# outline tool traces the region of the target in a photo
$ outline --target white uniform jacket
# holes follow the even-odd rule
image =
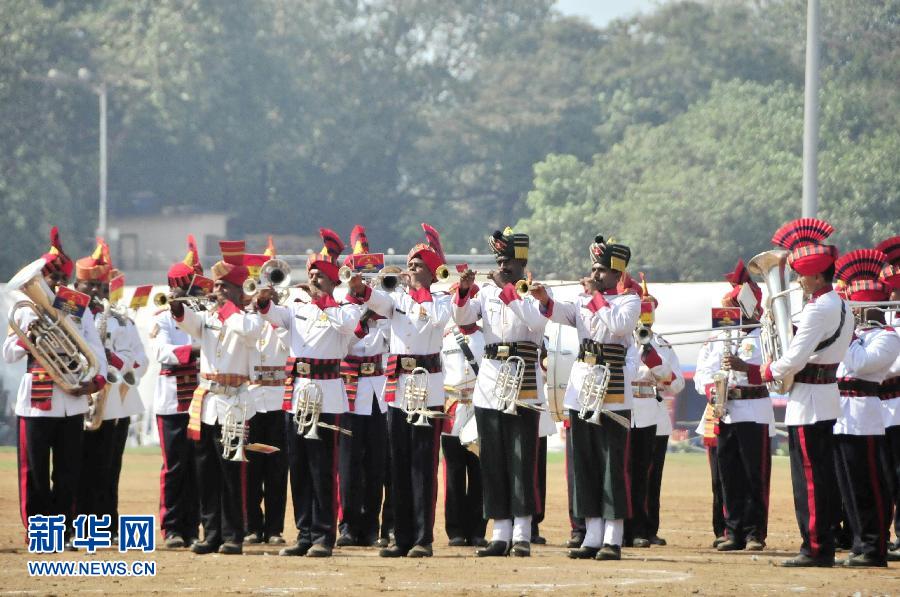
[[[348,355],[359,357],[372,357],[378,355],[384,355],[389,351],[390,337],[390,322],[384,318],[372,318],[367,321],[368,331],[361,339],[355,335],[351,337]],[[359,377],[357,381],[357,391],[354,403],[353,413],[359,415],[370,415],[376,404],[382,414],[386,412],[387,407],[384,401],[384,395],[386,379],[384,375]],[[385,364],[382,358],[382,366]]]
[[[151,350],[153,357],[162,369],[187,364],[190,360],[190,352],[195,347],[199,348],[199,340],[193,340],[189,334],[178,327],[169,309],[165,309],[155,315],[154,322],[150,335],[151,341]],[[156,380],[153,406],[154,412],[158,415],[169,415],[178,414],[177,386],[175,376],[159,375]]]
[[[883,328],[874,327],[857,331],[857,337],[853,339],[838,370],[839,385],[844,385],[843,379],[872,382],[874,392],[852,392],[842,391],[840,399],[841,414],[834,426],[834,434],[861,435],[884,435],[885,427],[884,412],[879,395],[881,382],[887,378],[892,366],[900,354],[900,337],[892,327]]]

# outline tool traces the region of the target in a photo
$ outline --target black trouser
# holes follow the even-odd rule
[[[180,536],[188,543],[199,535],[199,490],[196,476],[195,443],[187,437],[188,413],[166,415],[156,415],[162,456],[162,465],[160,473],[160,524],[163,536],[174,533]]]
[[[285,446],[287,417],[293,415],[281,410],[256,413],[249,422],[248,442],[253,443],[260,443],[278,447],[278,451],[268,454],[251,451],[246,452],[247,462],[247,486],[246,490],[247,510],[247,533],[255,533],[262,541],[283,533],[287,494],[287,480],[288,470]],[[264,512],[261,506],[264,499]]]
[[[724,503],[722,485],[719,471],[718,456],[718,449],[716,445],[707,445],[708,462],[711,475],[712,503],[712,524],[714,533],[716,538],[722,537],[726,531],[726,527],[724,513]]]
[[[474,407],[480,445],[480,455],[484,493],[484,518],[501,520],[534,515],[539,509],[540,494],[537,479],[538,431],[539,414],[532,409],[520,408],[515,416],[492,409]]]
[[[606,417],[602,418],[602,425],[594,424],[580,418],[577,410],[569,410],[573,443],[573,470],[575,474],[574,510],[576,515],[585,518],[602,518],[610,520],[627,519],[631,513],[628,473],[628,436],[630,430]],[[627,419],[630,415],[630,410],[615,411]]]
[[[23,525],[28,529],[28,517],[35,515],[65,515],[67,531],[70,536],[76,510],[75,505],[82,463],[83,414],[66,417],[18,417],[17,436],[17,451],[20,509]],[[52,455],[52,477],[51,472],[51,451]]]
[[[765,543],[767,533],[769,491],[771,468],[771,456],[768,424],[749,422],[727,424],[720,422],[718,442],[718,467],[722,486],[725,511],[725,522],[730,539],[743,544],[750,539]]]
[[[407,422],[407,414],[400,408],[389,407],[387,417],[388,438],[391,457],[392,494],[395,542],[398,548],[407,550],[416,545],[426,546],[433,544],[433,529],[435,514],[437,483],[436,477],[439,452],[440,420],[432,420],[428,426],[418,426]]]
[[[667,452],[669,435],[657,435],[653,441],[653,453],[650,472],[648,478],[647,505],[647,528],[648,538],[652,538],[658,535],[660,520],[660,499],[664,465]]]
[[[109,513],[111,517],[111,529],[114,535],[118,534],[119,520],[118,504],[119,500],[119,483],[122,467],[123,456],[127,441],[130,425],[130,417],[123,417],[116,420],[113,433],[110,472],[107,493],[109,497]]]
[[[870,555],[883,560],[886,556],[890,528],[891,506],[882,460],[884,436],[860,436],[839,434],[834,436],[837,481],[853,538],[853,553]]]
[[[445,502],[444,507],[446,532],[449,539],[462,538],[469,540],[484,538],[487,522],[483,515],[482,483],[479,457],[463,446],[458,437],[445,435],[440,438],[444,459]]]
[[[584,518],[576,517],[574,513],[574,482],[575,478],[573,468],[573,446],[571,428],[566,426],[565,430],[566,472],[566,477],[568,497],[568,511],[571,529],[571,533],[573,537],[583,540],[586,532],[586,524]]]
[[[893,524],[895,540],[894,544],[895,548],[900,547],[900,426],[886,427],[885,433],[884,452],[884,460],[887,471],[887,477],[890,483],[891,493],[891,500],[894,509]]]
[[[246,463],[224,459],[220,424],[208,425],[204,423],[201,427],[200,443],[196,446],[196,460],[200,502],[200,515],[204,533],[204,542],[215,546],[225,542],[242,543],[244,534],[245,522],[244,518],[245,504],[243,486],[246,473]]]
[[[117,419],[103,420],[99,428],[93,431],[86,431],[83,436],[81,452],[82,456],[81,473],[77,501],[77,513],[82,514],[92,514],[100,516],[112,513],[112,499],[111,490],[112,468],[114,461],[114,445]],[[114,526],[109,529],[114,532],[118,529]]]
[[[834,540],[832,524],[839,505],[834,503],[830,489],[835,485],[833,428],[835,420],[825,420],[814,424],[788,427],[790,458],[795,512],[802,539],[800,552],[810,557],[828,560],[834,557]]]
[[[652,535],[648,535],[648,505],[647,501],[649,477],[651,467],[656,429],[656,425],[631,429],[629,435],[629,471],[632,509],[630,518],[625,521],[624,528],[624,542],[629,545],[635,538],[649,539]]]
[[[297,434],[297,426],[293,417],[288,417],[287,440],[292,501],[298,535],[297,542],[307,544],[319,544],[333,548],[336,537],[337,495],[336,479],[337,475],[337,431],[318,427],[316,431],[319,439],[307,439]],[[338,426],[342,425],[342,416],[335,414],[321,414],[319,420],[323,423]]]
[[[393,494],[391,482],[391,469],[392,471],[390,449],[385,450],[384,485],[384,498],[381,510],[381,521],[379,533],[379,538],[388,540],[394,531],[393,500]],[[387,428],[387,416],[385,416],[385,428]]]
[[[352,436],[340,435],[339,442],[340,519],[339,526],[340,533],[368,544],[374,543],[378,539],[379,517],[383,500],[387,451],[386,415],[381,413],[377,401],[373,399],[372,412],[369,416],[349,413],[342,416],[342,425],[353,432]]]
[[[532,519],[532,523],[531,534],[532,538],[539,536],[539,524],[545,519],[547,483],[547,436],[538,438],[537,471],[537,477],[539,498],[536,505],[537,510]]]

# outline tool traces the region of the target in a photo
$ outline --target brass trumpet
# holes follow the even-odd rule
[[[170,307],[170,303],[178,302],[182,302],[186,304],[188,308],[196,311],[207,307],[212,301],[212,299],[209,295],[199,296],[170,297],[167,293],[160,292],[155,294],[152,301],[155,306],[159,308],[163,308]]]

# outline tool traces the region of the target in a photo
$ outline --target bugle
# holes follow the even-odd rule
[[[357,271],[346,265],[339,269],[338,277],[341,282],[346,283],[355,276],[359,276],[365,279],[376,280],[378,281],[382,289],[389,292],[395,290],[400,284],[401,275],[406,272],[363,272]]]
[[[260,268],[257,279],[249,278],[242,284],[242,293],[248,296],[254,296],[262,289],[270,289],[277,292],[281,301],[284,302],[291,282],[291,269],[289,264],[283,260],[274,258],[265,262]]]

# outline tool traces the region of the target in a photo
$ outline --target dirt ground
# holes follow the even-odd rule
[[[113,594],[182,593],[334,594],[391,592],[397,594],[460,595],[482,593],[525,595],[561,591],[567,594],[749,594],[758,595],[792,593],[853,595],[900,593],[900,565],[893,563],[889,569],[860,570],[822,569],[791,570],[775,567],[778,562],[794,554],[800,540],[793,511],[787,458],[774,458],[768,546],[766,552],[721,554],[711,549],[709,472],[704,454],[670,454],[665,469],[661,534],[669,545],[647,549],[624,549],[621,562],[574,561],[565,557],[568,528],[563,463],[559,454],[551,454],[548,470],[548,516],[540,529],[550,544],[533,548],[532,558],[475,559],[472,548],[447,548],[439,496],[434,558],[421,560],[387,560],[379,558],[375,548],[343,548],[328,560],[277,557],[277,548],[266,546],[245,546],[244,556],[194,555],[185,550],[156,552],[139,556],[101,549],[95,557],[80,553],[28,556],[18,512],[15,453],[12,449],[0,450],[0,567],[0,594],[67,594],[81,592]],[[91,557],[105,559],[152,559],[158,564],[155,578],[30,578],[25,563],[31,559],[79,560]],[[126,452],[120,499],[121,512],[137,514],[157,513],[159,453],[143,447]],[[285,537],[292,541],[292,530]]]

